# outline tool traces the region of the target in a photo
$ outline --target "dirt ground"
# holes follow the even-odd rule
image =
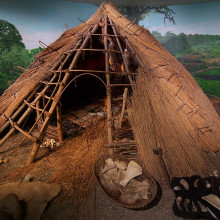
[[[175,197],[171,189],[162,189],[162,196],[159,201],[158,204],[147,210],[137,211],[131,210],[121,207],[114,202],[110,200],[108,196],[100,189],[96,182],[90,182],[89,185],[94,183],[94,187],[87,193],[88,201],[84,199],[80,206],[78,207],[75,194],[64,185],[61,194],[49,204],[44,213],[42,219],[56,220],[63,219],[119,219],[123,220],[142,219],[151,219],[158,220],[163,218],[165,220],[174,219],[181,219],[173,214],[172,207]],[[22,181],[27,173],[33,177],[33,181],[51,182],[51,177],[58,171],[51,165],[56,157],[53,155],[59,154],[59,150],[50,151],[47,149],[42,148],[39,153],[36,165],[32,165],[30,169],[25,168],[24,165],[32,147],[32,145],[29,141],[25,141],[11,156],[7,156],[11,151],[23,138],[22,134],[18,133],[8,139],[7,143],[0,149],[0,156],[3,156],[9,160],[6,164],[0,165],[0,184],[5,184],[3,183]],[[220,152],[216,153],[213,158],[213,159],[216,164],[216,168],[220,171]],[[73,171],[68,175],[74,175],[74,170]],[[73,143],[73,138],[68,141]],[[43,168],[45,172],[41,172]],[[34,169],[39,167],[41,169]],[[62,180],[60,182],[62,186]]]

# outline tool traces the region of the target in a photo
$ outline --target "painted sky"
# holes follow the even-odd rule
[[[27,49],[35,48],[39,46],[39,40],[49,44],[59,37],[62,32],[66,30],[64,24],[65,23],[72,28],[81,22],[76,18],[81,18],[82,20],[86,20],[93,15],[97,8],[97,6],[90,4],[86,4],[61,0],[39,0],[35,1],[25,0],[0,0],[0,19],[9,21],[17,27],[22,36]],[[175,17],[176,25],[174,25],[169,22],[163,23],[163,16],[155,14],[151,14],[139,23],[145,26],[151,31],[155,30],[165,34],[168,30],[177,33],[183,32],[187,34],[193,34],[197,33],[202,34],[220,34],[220,24],[219,26],[220,18],[220,2],[212,2],[208,3],[204,3],[188,5],[170,6],[176,13]]]

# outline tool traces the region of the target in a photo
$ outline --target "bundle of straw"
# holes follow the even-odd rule
[[[170,177],[175,177],[188,176],[196,174],[203,176],[207,176],[214,170],[214,166],[207,156],[203,149],[216,150],[218,146],[216,142],[217,137],[214,131],[208,131],[211,125],[203,115],[210,112],[207,110],[202,108],[190,113],[191,109],[191,106],[197,106],[189,97],[184,97],[184,90],[181,94],[181,96],[175,95],[172,90],[172,86],[176,86],[159,77],[153,76],[149,72],[147,74],[143,72],[138,75],[136,90],[134,92],[130,106],[129,113],[129,118],[134,135],[138,145],[139,156],[144,165],[145,169],[160,182],[164,182],[165,176],[162,168],[161,167],[161,158],[155,154],[155,150],[162,149],[164,163]],[[195,132],[198,136],[197,140],[195,137]],[[201,132],[200,128],[204,128],[203,132]]]
[[[59,198],[59,203],[62,203],[68,193],[76,201],[75,208],[72,212],[76,214],[79,206],[86,202],[89,195],[93,189],[95,180],[94,175],[94,165],[97,160],[102,153],[102,147],[106,140],[106,134],[105,123],[102,119],[102,121],[98,121],[91,127],[86,129],[84,134],[78,137],[67,140],[64,144],[62,144],[58,150],[53,152],[46,158],[35,163],[28,167],[19,168],[4,178],[8,181],[16,181],[19,179],[24,178],[27,174],[31,174],[34,178],[35,181],[38,180],[49,183],[61,184],[64,193],[60,196],[64,198]]]

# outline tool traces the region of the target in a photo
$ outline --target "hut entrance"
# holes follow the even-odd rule
[[[16,117],[12,116],[12,120],[7,121],[1,131],[6,130],[11,124],[13,127],[1,141],[0,145],[17,129],[34,142],[33,149],[26,163],[29,164],[33,162],[38,152],[40,144],[48,131],[53,134],[55,133],[61,143],[63,139],[63,123],[61,119],[65,119],[65,114],[73,118],[75,124],[84,127],[79,119],[85,116],[89,113],[101,113],[100,115],[105,118],[107,126],[109,153],[113,153],[120,146],[127,149],[126,145],[132,146],[130,143],[121,142],[117,146],[117,141],[125,137],[124,134],[133,132],[129,126],[124,130],[122,126],[124,122],[126,109],[126,100],[132,93],[135,82],[138,67],[143,67],[143,64],[136,53],[127,38],[120,34],[120,30],[117,30],[115,25],[107,15],[104,15],[93,24],[88,26],[88,30],[83,33],[68,50],[62,52],[50,70],[50,77],[39,82],[35,90],[30,95],[18,111],[13,114],[18,115],[17,112],[22,115],[18,121],[12,121]],[[28,132],[24,131],[19,127],[32,110],[36,110],[36,121]],[[39,133],[33,137],[31,133],[37,124],[39,127]],[[91,107],[94,102],[97,106]],[[91,109],[87,109],[90,104]],[[85,121],[89,121],[88,117]],[[47,49],[52,51],[52,48]],[[135,145],[133,140],[132,144]]]
[[[95,104],[100,106],[100,108],[104,108],[104,100],[106,97],[106,88],[104,82],[99,79],[93,75],[82,75],[73,81],[67,88],[63,94],[61,99],[62,111],[64,114],[70,112],[78,110],[83,109],[90,105],[95,105]]]

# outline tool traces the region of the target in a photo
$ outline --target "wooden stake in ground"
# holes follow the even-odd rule
[[[57,105],[57,127],[58,133],[59,143],[62,143],[63,142],[63,138],[62,125],[62,121],[61,106],[59,102]]]
[[[46,131],[48,126],[51,119],[51,117],[59,101],[63,91],[71,75],[72,74],[68,71],[66,71],[66,73],[61,83],[59,81],[58,84],[59,86],[50,108],[49,113],[45,120],[39,133],[37,141],[35,142],[29,157],[26,163],[26,165],[29,165],[34,161],[39,149],[41,143],[45,135],[45,131]],[[80,56],[82,53],[82,51],[80,50],[78,51],[77,51],[70,65],[69,69],[73,69]],[[90,38],[90,36],[87,36],[84,40],[80,48],[81,49],[85,47],[88,42]],[[99,26],[97,23],[90,32],[93,33],[96,31]]]
[[[119,122],[119,128],[121,128],[122,122],[124,116],[126,104],[128,89],[129,88],[125,88],[124,90],[123,99],[123,104],[122,108],[121,115]]]
[[[105,53],[106,73],[106,77],[107,91],[107,120],[108,138],[108,142],[110,146],[112,145],[113,141],[112,126],[112,116],[111,99],[111,91],[110,82],[109,65],[109,56],[107,42],[107,28],[108,26],[107,21],[107,17],[105,14],[105,23],[104,30],[105,34],[104,39],[104,44],[106,52]],[[109,154],[113,154],[113,148],[111,147],[109,149]]]

